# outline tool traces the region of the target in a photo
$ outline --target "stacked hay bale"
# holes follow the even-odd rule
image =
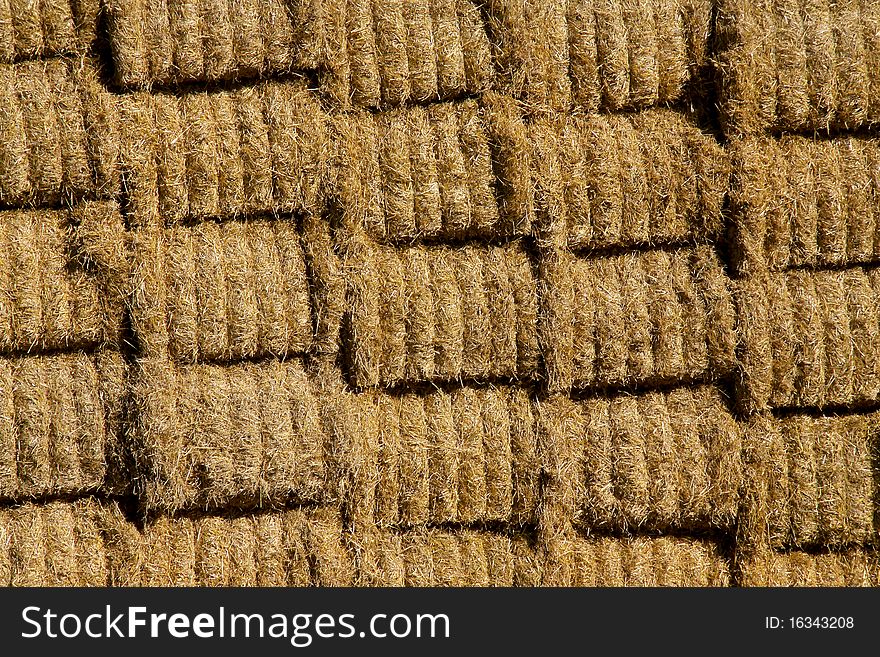
[[[740,345],[736,398],[743,422],[745,488],[737,535],[737,567],[742,585],[876,585],[875,473],[876,468],[878,381],[878,326],[875,217],[880,209],[878,142],[867,130],[877,122],[875,94],[878,55],[877,8],[846,3],[815,3],[807,13],[783,2],[772,7],[733,1],[720,3],[719,18],[722,123],[729,138],[733,165],[731,255],[736,284],[737,321]]]

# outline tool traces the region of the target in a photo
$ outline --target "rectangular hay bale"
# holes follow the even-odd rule
[[[741,573],[738,582],[739,586],[754,587],[874,587],[880,585],[880,564],[876,553],[873,549],[854,548],[843,551],[827,551],[818,553],[797,551],[779,552],[772,550],[767,550],[744,561],[740,567]]]
[[[534,379],[538,373],[537,306],[535,283],[527,254],[520,243],[512,242],[503,246],[468,245],[458,248],[419,246],[398,249],[365,243],[345,255],[350,284],[351,318],[348,348],[355,381],[360,386],[392,385],[402,382],[513,378]]]
[[[588,258],[576,258],[563,251],[548,254],[543,258],[540,327],[541,343],[550,389],[556,391],[577,388],[614,387],[691,381],[724,376],[732,370],[734,363],[734,308],[727,280],[716,254],[709,247],[701,246]]]

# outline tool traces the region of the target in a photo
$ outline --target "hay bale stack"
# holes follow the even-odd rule
[[[661,384],[723,376],[732,370],[734,362],[734,310],[727,279],[712,248],[702,247],[627,253],[623,255],[581,259],[563,252],[551,253],[542,261],[541,329],[542,349],[551,390]]]
[[[501,246],[466,245],[459,248],[423,246],[396,249],[366,242],[348,256],[351,306],[351,328],[348,346],[354,378],[358,386],[392,385],[403,382],[522,378],[533,379],[538,375],[537,306],[535,282],[526,252],[518,241]]]
[[[95,37],[98,9],[96,0],[51,0],[40,2],[29,0],[7,0],[0,9],[0,63],[7,64],[19,61],[85,52],[91,45]]]
[[[645,529],[664,531],[731,529],[736,521],[742,480],[740,432],[719,390],[709,385],[630,395],[626,394],[575,401],[567,397],[552,397],[539,404],[539,440],[549,483],[558,493],[564,514],[581,528],[622,531]]]
[[[123,304],[120,297],[111,290],[113,279],[85,259],[71,256],[85,241],[91,241],[86,233],[78,234],[78,227],[86,213],[92,217],[92,224],[105,227],[112,233],[113,222],[120,221],[115,204],[98,203],[87,208],[81,207],[70,212],[51,210],[9,210],[0,212],[0,353],[29,353],[34,351],[90,348],[118,343]],[[118,236],[110,235],[104,246],[112,250],[119,247]]]
[[[94,586],[98,587],[132,585],[129,569],[130,558],[137,555],[138,535],[133,526],[127,522],[115,503],[103,503],[90,498],[84,498],[71,503],[26,504],[16,507],[0,509],[0,585],[20,587]]]
[[[311,502],[334,496],[333,489],[340,480],[338,461],[343,459],[346,426],[332,426],[324,419],[340,401],[335,391],[322,390],[297,360],[246,362],[230,365],[202,365],[176,366],[163,359],[139,361],[134,374],[133,391],[134,417],[130,441],[140,478],[135,483],[145,508],[169,512],[194,508],[250,507],[291,501]]]
[[[354,450],[353,479],[348,503],[350,515],[356,526],[407,527],[426,524],[504,522],[520,525],[534,523],[539,499],[539,480],[541,472],[534,415],[529,397],[525,390],[513,387],[491,388],[459,388],[451,392],[407,393],[399,396],[382,393],[365,393],[354,398],[351,403],[359,404],[361,444]]]
[[[529,113],[566,112],[574,105],[590,113],[601,109],[616,110],[674,103],[683,99],[707,66],[712,3],[707,0],[673,0],[666,2],[599,0],[584,2],[517,3],[504,0],[489,0],[485,5],[490,37],[497,50],[495,57],[500,89],[520,99]]]
[[[772,548],[860,545],[873,543],[875,539],[874,520],[875,510],[874,459],[878,418],[876,414],[835,417],[815,417],[795,415],[777,419],[768,413],[752,417],[744,428],[744,447],[748,454],[745,467],[746,492],[739,524],[739,543],[741,551],[768,546]]]
[[[536,586],[540,584],[541,561],[539,551],[530,544],[525,534],[508,534],[468,529],[417,529],[401,532],[372,528],[348,536],[354,558],[357,586],[458,587],[487,587]]]
[[[313,332],[309,279],[302,237],[294,220],[203,222],[194,225],[140,232],[135,239],[135,250],[132,310],[134,330],[142,355],[149,357],[167,356],[180,363],[230,361],[269,356],[284,356],[306,352],[312,344]]]
[[[562,120],[537,122],[530,125],[538,201],[537,210],[539,235],[548,243],[565,245],[571,250],[716,240],[725,228],[721,212],[728,184],[728,163],[724,153],[712,137],[702,132],[679,113],[669,110],[652,110],[634,114],[569,116]]]
[[[127,195],[130,224],[134,227],[175,224],[186,220],[236,216],[257,213],[319,212],[318,192],[325,177],[329,146],[324,113],[317,100],[301,82],[265,82],[228,91],[192,92],[181,95],[137,93],[121,97],[119,106],[122,179]]]
[[[493,72],[489,41],[485,31],[478,3],[471,0],[381,0],[371,3],[364,0],[325,0],[316,11],[309,12],[315,16],[303,26],[306,34],[313,28],[325,32],[324,50],[320,50],[318,68],[322,89],[334,103],[343,108],[355,106],[373,108],[451,99],[468,94],[477,94],[490,87]]]
[[[120,355],[113,352],[101,352],[95,355],[77,353],[0,359],[0,499],[18,499],[28,497],[71,495],[107,489],[108,468],[114,467],[113,458],[119,450],[118,438],[121,420],[122,400],[125,383],[125,366]]]
[[[113,55],[115,78],[119,84],[129,89],[146,89],[153,85],[167,86],[181,83],[244,79],[282,74],[307,64],[301,52],[309,47],[293,22],[297,12],[314,10],[296,5],[319,5],[327,3],[290,3],[283,0],[246,0],[234,3],[219,2],[213,0],[105,0],[109,40]]]
[[[782,552],[767,550],[743,563],[738,580],[739,586],[760,587],[874,587],[880,585],[880,562],[875,551],[858,548],[853,548],[842,551],[826,551],[817,553],[796,551]]]
[[[148,523],[141,538],[139,557],[133,567],[133,575],[140,586],[344,586],[352,584],[353,574],[351,560],[343,543],[343,528],[338,512],[329,508],[303,508],[249,515],[171,517],[161,517]]]
[[[766,271],[780,271],[795,267],[835,267],[873,262],[880,258],[880,144],[876,139],[842,137],[826,140],[816,140],[784,134],[780,139],[765,137],[738,140],[732,145],[734,177],[731,199],[733,214],[733,249],[738,272],[745,276],[754,276]]]
[[[737,282],[738,330],[743,345],[738,382],[737,403],[744,411],[751,412],[773,408],[800,408],[849,407],[876,401],[880,392],[880,362],[878,346],[877,272],[873,269],[852,269],[821,271],[799,270],[761,275]]]
[[[723,587],[731,586],[731,570],[729,560],[714,540],[671,536],[637,536],[625,537],[591,536],[570,530],[555,537],[545,546],[544,586],[609,587]]]
[[[106,97],[84,81],[89,75],[82,71],[86,65],[84,61],[55,58],[0,65],[0,152],[0,204],[8,206],[34,205],[55,206],[87,198],[105,197],[116,193],[101,174],[113,163],[98,162],[96,151],[109,136],[100,130],[93,133],[87,132],[97,121],[97,104],[106,101]]]
[[[869,126],[880,120],[880,107],[876,100],[880,69],[876,64],[880,55],[880,38],[877,33],[880,10],[874,3],[840,2],[813,0],[805,4],[789,0],[784,2],[724,0],[719,4],[717,28],[719,48],[720,89],[722,121],[728,134],[751,134],[771,130],[810,132],[821,130],[852,130]]]
[[[425,239],[457,239],[528,234],[531,226],[530,179],[525,127],[509,100],[496,96],[484,105],[472,100],[395,110],[381,113],[357,112],[338,116],[333,122],[337,169],[332,177],[331,192],[341,207],[348,232],[362,230],[375,239],[391,242],[409,242]]]

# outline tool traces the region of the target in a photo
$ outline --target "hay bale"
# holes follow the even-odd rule
[[[325,176],[329,148],[323,111],[302,83],[265,82],[232,91],[192,92],[182,96],[135,94],[120,99],[120,166],[129,201],[130,224],[135,227],[175,223],[187,219],[223,218],[256,213],[320,212],[318,195]]]
[[[5,586],[28,587],[64,586],[99,587],[130,584],[130,577],[122,557],[136,552],[138,539],[136,530],[127,522],[115,503],[100,502],[92,498],[83,498],[74,502],[29,503],[0,510],[0,583]]]
[[[336,509],[306,507],[251,515],[160,517],[148,523],[141,538],[137,564],[133,567],[139,586],[343,586],[352,584],[353,574],[351,562],[343,544],[343,528]]]
[[[63,496],[106,490],[109,484],[118,486],[124,472],[107,472],[120,465],[110,457],[119,450],[119,436],[125,380],[124,364],[119,353],[107,352],[91,355],[80,352],[47,356],[26,356],[0,359],[0,440],[3,446],[0,469],[0,498],[19,499],[23,497]]]
[[[744,444],[751,452],[746,470],[749,493],[745,495],[743,517],[749,520],[741,525],[739,542],[742,552],[757,553],[762,548],[792,548],[870,544],[874,538],[873,516],[874,492],[872,438],[875,432],[876,415],[830,416],[815,417],[793,415],[779,420],[766,413],[752,417],[744,428]]]
[[[739,431],[719,390],[710,386],[676,388],[670,391],[600,397],[577,401],[559,396],[540,405],[539,435],[544,444],[544,467],[561,503],[561,512],[582,528],[620,531],[643,529],[666,531],[730,529],[736,521],[742,477]]]
[[[631,115],[601,115],[570,118],[563,122],[533,123],[529,129],[534,138],[536,179],[537,209],[541,220],[536,228],[555,244],[564,243],[572,250],[712,240],[718,239],[725,228],[721,210],[727,187],[728,167],[726,158],[714,139],[702,132],[680,115],[670,110],[653,110]]]
[[[346,267],[352,293],[350,333],[347,346],[355,379],[359,386],[391,385],[402,381],[468,379],[534,378],[537,372],[537,306],[535,285],[527,255],[518,242],[499,247],[470,245],[459,248],[417,246],[401,249],[363,243],[359,249],[346,254]],[[427,364],[433,358],[433,375]]]
[[[821,141],[788,135],[779,139],[751,138],[737,141],[734,150],[734,184],[731,198],[734,211],[734,246],[739,274],[754,275],[763,270],[780,271],[793,267],[834,267],[874,262],[876,258],[875,250],[876,216],[880,207],[879,179],[874,172],[878,145],[875,139],[843,137]]]
[[[838,552],[825,551],[817,553],[795,551],[781,552],[766,550],[744,562],[737,584],[741,586],[760,587],[844,587],[873,587],[878,585],[878,565],[877,556],[874,551],[861,548],[853,548]]]
[[[354,556],[357,586],[488,587],[530,586],[530,571],[537,556],[535,549],[527,545],[520,536],[468,529],[415,529],[399,532],[372,527],[352,534],[348,539]]]
[[[490,388],[462,388],[449,392],[436,391],[425,394],[407,393],[399,397],[383,393],[366,393],[349,401],[360,406],[358,457],[351,470],[352,478],[347,503],[352,521],[356,526],[409,527],[428,524],[505,522],[527,524],[535,522],[539,495],[540,460],[537,449],[537,435],[531,401],[526,391],[512,387]]]
[[[426,108],[416,107],[375,114],[366,112],[341,115],[333,121],[334,160],[338,168],[331,178],[330,193],[340,205],[347,233],[363,230],[376,239],[391,242],[411,242],[424,239],[457,239],[528,234],[531,222],[531,197],[525,127],[509,101],[494,95],[483,107],[471,100],[453,104],[442,103]]]
[[[554,538],[552,543],[543,547],[549,554],[557,554],[559,559],[552,574],[554,579],[544,581],[542,585],[590,587],[731,587],[731,569],[723,550],[713,540],[664,536],[650,537],[646,536],[624,537],[590,536],[571,530]]]
[[[581,259],[555,253],[545,264],[541,319],[541,332],[550,389],[583,388],[698,380],[707,376],[723,376],[733,368],[734,334],[733,308],[726,278],[715,254],[707,247],[641,252]]]
[[[833,3],[822,0],[812,0],[804,5],[794,2],[760,3],[725,0],[719,4],[717,29],[719,53],[721,119],[727,134],[754,134],[770,130],[809,132],[820,130],[852,130],[870,125],[878,120],[870,94],[879,74],[871,65],[876,59],[876,12],[871,8],[863,10],[858,2]]]
[[[119,220],[114,204],[97,204],[88,210],[81,206],[71,212],[50,210],[8,210],[0,213],[0,293],[5,300],[0,304],[0,353],[8,354],[37,352],[47,350],[80,349],[117,344],[123,306],[118,291],[118,278],[91,266],[87,259],[72,256],[87,236],[88,227],[78,234],[83,213],[93,211],[97,213],[96,222],[106,225],[112,233],[112,222]],[[112,250],[119,248],[118,235],[110,236],[106,246]]]
[[[312,14],[316,38],[325,33],[323,42],[319,39],[318,72],[322,90],[332,103],[343,109],[355,107],[383,108],[457,98],[467,94],[476,95],[488,89],[492,82],[493,72],[489,41],[482,20],[478,4],[469,0],[383,0],[378,3],[330,1],[325,0],[302,12]]]
[[[711,20],[711,3],[704,0],[676,0],[660,3],[641,1],[604,0],[592,2],[557,2],[533,6],[495,0],[486,3],[487,24],[492,43],[496,45],[495,64],[498,71],[498,88],[518,99],[530,115],[537,116],[554,112],[567,112],[573,105],[590,112],[605,109],[641,108],[680,101],[687,95],[689,86],[699,79],[706,64]]]
[[[113,57],[114,73],[117,83],[128,89],[149,89],[152,85],[166,86],[196,82],[209,82],[233,79],[240,80],[287,73],[293,70],[316,66],[302,50],[315,52],[321,34],[309,35],[299,32],[295,19],[311,17],[314,6],[293,6],[280,0],[239,0],[234,3],[219,3],[215,0],[139,0],[127,3],[114,0],[104,4],[107,16],[108,38]]]
[[[294,222],[254,220],[246,222],[204,222],[191,226],[179,226],[162,230],[151,239],[148,232],[140,236],[135,247],[132,313],[135,336],[145,357],[165,355],[183,363],[222,361],[303,353],[313,344],[313,329],[309,279],[303,240]],[[339,305],[338,292],[328,291],[325,285],[318,298]],[[331,262],[313,252],[309,261],[313,267]]]
[[[34,2],[27,0],[12,0],[5,2],[0,12],[0,64],[29,59],[47,58],[52,56],[85,52],[95,39],[98,10],[97,2],[90,0],[52,0],[41,2]]]
[[[203,365],[177,366],[160,359],[139,361],[135,371],[132,391],[133,413],[130,442],[140,479],[134,482],[146,508],[172,512],[182,509],[259,506],[292,500],[311,502],[334,497],[341,477],[336,468],[345,457],[346,425],[334,415],[342,401],[337,393],[328,391],[295,360],[248,362],[231,365]]]
[[[739,281],[737,295],[738,319],[743,339],[743,350],[737,403],[743,409],[751,411],[773,408],[822,408],[828,406],[849,406],[875,401],[878,396],[876,350],[876,308],[870,270],[851,269],[836,271],[816,271],[798,270]]]

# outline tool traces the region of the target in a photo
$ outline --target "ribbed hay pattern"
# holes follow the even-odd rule
[[[294,220],[282,219],[277,221],[205,222],[190,227],[181,226],[141,235],[136,248],[135,295],[132,314],[135,335],[145,356],[166,355],[181,363],[228,361],[267,356],[283,356],[306,352],[312,343],[313,330],[309,283],[301,234]]]
[[[171,518],[163,517],[148,524],[139,542],[137,564],[133,567],[132,580],[141,586],[350,586],[354,576],[351,558],[344,546],[342,525],[337,511],[329,508],[314,508],[236,516],[208,516]]]
[[[333,449],[344,436],[328,435],[324,417],[334,412],[335,399],[310,378],[298,360],[243,363],[228,366],[212,365],[173,366],[162,360],[143,360],[136,368],[133,395],[137,419],[131,435],[131,447],[143,478],[136,483],[147,507],[168,512],[199,507],[251,506],[289,501],[313,501],[326,496],[325,480],[330,487],[338,480],[329,459],[342,456]]]
[[[540,584],[542,564],[541,554],[523,535],[515,536],[485,531],[472,530],[418,529],[402,532],[396,532],[372,528],[362,533],[355,533],[349,538],[355,558],[357,586],[433,587],[491,587],[536,586]]]
[[[880,256],[880,143],[875,139],[844,137],[817,141],[797,136],[777,138],[750,138],[737,142],[733,148],[735,177],[731,195],[731,204],[735,217],[733,244],[739,272],[744,275],[757,275],[764,271],[780,271],[794,267],[830,267],[876,262]]]
[[[534,124],[529,128],[539,201],[537,212],[541,239],[575,250],[606,247],[713,240],[721,236],[725,226],[721,212],[727,186],[728,166],[725,154],[712,137],[702,132],[681,115],[670,110],[652,110],[628,115],[607,114],[580,116]]]
[[[853,268],[839,271],[813,271],[799,270],[742,280],[737,284],[738,330],[743,345],[740,366],[738,402],[743,409],[749,411],[788,407],[813,408],[851,406],[876,401],[880,392],[880,347],[878,343],[877,291],[880,287],[880,272],[874,269]]]
[[[765,551],[742,565],[741,585],[753,587],[874,587],[880,585],[880,573],[878,569],[877,555],[873,550],[852,549],[841,552],[828,552],[816,554],[796,551],[786,552]]]
[[[73,254],[84,243],[98,245],[83,234],[78,235],[71,225],[77,221],[69,214],[60,210],[0,211],[0,353],[29,353],[34,351],[92,347],[116,341],[122,314],[122,299],[112,295],[108,286],[99,273]],[[74,217],[81,218],[84,212],[74,211]]]
[[[874,480],[878,418],[876,414],[834,417],[791,416],[781,420],[764,413],[752,418],[745,429],[745,447],[750,453],[746,470],[747,493],[745,500],[749,507],[741,517],[740,530],[749,534],[743,541],[780,548],[793,547],[862,545],[873,543],[875,536],[874,522],[876,494]]]
[[[539,478],[541,467],[533,406],[526,391],[511,387],[481,389],[461,388],[448,393],[439,391],[423,395],[408,393],[399,397],[382,393],[371,394],[364,400],[358,399],[357,422],[363,442],[354,449],[352,468],[354,480],[350,490],[349,510],[356,526],[407,527],[428,524],[496,522],[535,523],[539,496]]]
[[[43,505],[27,504],[17,507],[0,509],[0,585],[22,587],[71,586],[75,587],[130,585],[126,560],[136,546],[136,532],[114,504],[97,502],[87,497],[72,503],[54,502]]]
[[[351,314],[350,349],[354,379],[359,386],[391,385],[403,382],[511,378],[534,379],[538,373],[537,304],[535,282],[527,255],[520,243],[513,242],[504,246],[418,247],[395,249],[364,243],[349,255]]]
[[[0,63],[6,64],[16,61],[82,52],[94,38],[98,12],[97,2],[93,0],[5,0],[0,7]]]
[[[731,578],[730,566],[720,547],[711,540],[671,537],[636,537],[632,538],[590,537],[574,531],[551,538],[544,567],[544,585],[588,587],[715,587],[730,586]]]
[[[852,130],[870,126],[880,120],[880,7],[873,2],[813,0],[799,2],[795,0],[770,1],[722,0],[719,5],[717,29],[719,43],[720,103],[722,121],[728,133],[751,134],[768,130],[811,132],[815,130]]]
[[[85,198],[106,197],[117,192],[112,186],[111,174],[99,157],[108,154],[112,137],[101,123],[101,109],[106,100],[106,94],[95,87],[85,61],[56,58],[0,65],[0,200],[0,204],[16,206],[26,205],[53,206]]]
[[[321,0],[303,13],[303,34],[322,35],[324,39],[316,38],[319,76],[322,89],[335,104],[345,108],[355,106],[373,108],[449,99],[482,92],[490,87],[493,74],[491,48],[477,3],[467,0]]]
[[[53,495],[69,495],[105,489],[108,462],[121,450],[118,443],[125,383],[125,366],[120,355],[112,352],[101,352],[94,356],[80,353],[0,359],[0,500]]]
[[[324,179],[328,151],[326,121],[317,99],[299,82],[266,82],[229,91],[194,92],[181,95],[137,93],[119,98],[122,176],[128,199],[129,222],[132,226],[171,225],[185,220],[235,216],[243,214],[318,211],[318,192]]]
[[[530,174],[525,127],[509,101],[494,97],[496,102],[483,106],[472,100],[376,113],[365,112],[342,115],[334,121],[334,138],[338,155],[339,170],[333,174],[331,185],[350,231],[362,229],[375,239],[392,242],[404,242],[422,239],[459,239],[478,236],[510,236],[530,233],[532,216],[528,184]]]
[[[112,47],[115,76],[119,84],[130,89],[149,88],[153,84],[165,86],[177,83],[251,78],[290,71],[298,61],[297,54],[307,44],[299,42],[293,22],[300,3],[290,3],[283,0],[236,0],[232,2],[213,0],[106,0],[109,38]]]
[[[578,402],[563,396],[552,398],[540,404],[540,436],[544,466],[552,484],[559,485],[568,516],[582,527],[610,530],[704,530],[712,528],[730,529],[737,517],[742,476],[740,432],[719,391],[710,385],[691,388],[678,388],[671,391],[594,398]]]
[[[491,39],[497,50],[495,56],[499,82],[497,87],[520,99],[528,113],[567,112],[573,105],[585,111],[635,109],[681,101],[688,95],[689,88],[699,81],[702,68],[707,65],[712,3],[706,0],[593,0],[578,2],[515,3],[504,0],[489,0],[485,5]]]
[[[547,256],[542,264],[541,339],[549,386],[553,390],[689,381],[721,376],[731,371],[734,363],[734,309],[727,279],[714,252],[708,246],[669,251],[659,250],[585,259],[573,257],[563,252]]]

